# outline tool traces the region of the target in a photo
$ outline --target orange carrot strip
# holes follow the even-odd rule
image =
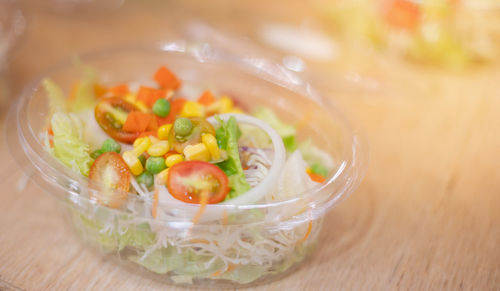
[[[203,239],[191,239],[190,242],[195,243],[199,243],[208,244],[211,243],[207,240]]]
[[[120,96],[118,97],[124,96],[129,93],[129,88],[127,84],[121,84],[110,88],[109,91],[113,96]]]
[[[166,94],[166,91],[152,88],[144,86],[141,86],[138,91],[137,96],[137,100],[142,102],[146,105],[151,108],[159,98],[165,98]]]
[[[221,270],[217,271],[210,275],[213,277],[216,277],[221,275],[222,274],[226,272],[229,272],[233,270],[237,267],[237,265],[230,263],[227,268],[226,270]]]
[[[179,88],[180,84],[181,84],[178,78],[169,70],[164,66],[161,66],[157,71],[154,76],[154,78],[160,86],[164,89],[171,89],[175,90]]]
[[[206,191],[202,191],[201,196],[200,207],[195,215],[195,216],[193,219],[193,224],[197,224],[206,207],[208,200],[208,191],[204,190]]]
[[[307,239],[311,232],[312,228],[312,221],[309,221],[308,227],[305,235],[299,242],[300,243],[304,242]]]
[[[224,209],[223,214],[222,223],[225,227],[228,223],[228,218],[227,211]]]
[[[307,170],[307,173],[312,181],[320,183],[322,183],[326,180],[325,179],[323,176],[313,173],[309,170],[308,172]]]
[[[152,212],[152,217],[155,218],[157,217],[157,211],[159,199],[159,193],[157,188],[155,188],[153,199]]]
[[[138,111],[133,111],[129,113],[127,118],[122,128],[123,131],[128,132],[142,132],[146,131],[151,122],[151,119],[154,117],[150,114]]]
[[[216,100],[212,93],[208,90],[206,90],[198,99],[197,101],[201,104],[207,106],[215,102]]]

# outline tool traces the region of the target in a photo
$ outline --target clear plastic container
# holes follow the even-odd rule
[[[101,206],[89,198],[89,192],[98,195],[99,188],[89,184],[87,179],[65,167],[44,150],[39,134],[47,127],[49,116],[49,103],[40,82],[48,76],[68,93],[74,81],[79,79],[81,73],[70,61],[57,65],[46,72],[26,88],[10,112],[7,131],[10,148],[19,163],[42,187],[60,201],[69,221],[84,241],[106,254],[133,268],[133,272],[140,272],[168,283],[206,288],[244,287],[270,281],[289,273],[312,252],[317,244],[325,213],[351,193],[359,184],[365,171],[366,153],[347,121],[333,106],[330,99],[320,96],[306,83],[287,69],[263,59],[228,54],[209,45],[176,41],[153,47],[128,47],[88,54],[81,57],[82,61],[96,68],[103,83],[115,84],[147,79],[161,65],[166,65],[184,81],[205,88],[210,87],[233,97],[245,108],[251,109],[261,105],[272,107],[284,121],[294,123],[307,116],[308,120],[298,131],[298,140],[310,138],[333,158],[335,164],[326,181],[303,193],[293,193],[294,199],[253,205],[213,205],[224,218],[203,220],[195,224],[183,214],[186,209],[173,209],[172,216],[152,218],[148,203],[132,193],[129,197],[139,214],[134,214],[128,209],[113,209]]]

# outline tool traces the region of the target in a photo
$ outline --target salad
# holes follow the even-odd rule
[[[330,155],[316,146],[310,139],[298,140],[297,131],[306,119],[295,124],[283,122],[271,108],[257,107],[250,110],[236,99],[213,90],[185,85],[169,68],[162,66],[145,80],[116,84],[105,84],[93,68],[80,64],[83,74],[67,95],[53,80],[45,79],[43,85],[50,102],[50,113],[46,128],[40,135],[46,151],[77,174],[88,178],[88,191],[81,191],[80,195],[89,199],[93,206],[87,212],[79,208],[76,201],[70,216],[79,233],[90,243],[98,246],[106,252],[119,252],[121,257],[178,283],[189,284],[201,280],[226,280],[241,284],[250,283],[264,276],[283,272],[295,263],[301,261],[313,248],[321,225],[320,221],[311,219],[280,229],[269,227],[285,218],[304,213],[305,206],[289,207],[286,211],[267,208],[236,211],[237,207],[286,201],[323,182],[334,168],[334,161]],[[244,223],[257,218],[264,223]]]
[[[475,63],[495,61],[499,56],[498,52],[500,27],[498,23],[498,0],[382,0],[378,1],[356,0],[337,1],[328,11],[327,19],[347,37],[356,41],[362,40],[367,41],[377,48],[386,48],[414,60],[425,63],[443,65],[456,68]]]

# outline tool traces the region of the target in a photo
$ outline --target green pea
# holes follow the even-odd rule
[[[182,136],[186,136],[190,134],[192,130],[193,126],[191,120],[187,118],[181,117],[179,118],[177,118],[174,123],[174,131],[176,134],[177,135]]]
[[[146,157],[144,155],[140,155],[138,158],[144,168],[146,161]]]
[[[103,153],[106,152],[113,152],[120,153],[121,149],[121,145],[113,139],[108,138],[108,139],[105,140],[102,145],[101,150]]]
[[[169,115],[171,107],[170,104],[170,102],[165,99],[158,99],[152,107],[153,113],[160,117],[165,117]]]
[[[324,177],[327,177],[328,173],[328,169],[324,166],[323,165],[318,163],[315,163],[311,165],[311,172],[312,172],[316,174],[320,175]]]
[[[96,150],[92,152],[91,151],[91,155],[90,153],[91,158],[96,159],[103,153],[101,149],[97,149],[99,150]]]
[[[149,157],[146,162],[146,170],[153,174],[157,174],[166,168],[165,159],[162,157]]]
[[[139,184],[143,184],[147,186],[148,188],[154,185],[154,178],[152,174],[150,172],[146,171],[144,172],[138,176],[137,177],[137,181]]]

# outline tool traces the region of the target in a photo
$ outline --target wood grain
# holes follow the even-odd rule
[[[366,137],[370,145],[370,165],[364,182],[352,196],[327,215],[319,249],[311,259],[296,272],[286,278],[254,289],[264,290],[500,290],[500,113],[499,68],[485,67],[462,73],[444,72],[402,62],[389,56],[376,56],[356,53],[346,54],[334,65],[311,64],[313,68],[334,74],[359,74],[360,78],[349,78],[341,89],[329,84],[327,74],[316,80],[334,99]],[[0,290],[141,290],[166,289],[164,285],[130,272],[81,245],[59,215],[54,199],[30,181],[22,192],[18,192],[15,187],[22,176],[5,145],[0,144]],[[248,14],[249,21],[234,24],[231,30],[247,34],[253,22],[273,18],[300,22],[303,16],[297,3],[284,10],[272,3],[265,7],[263,1],[244,1],[237,6],[218,0],[225,12],[234,11],[232,16],[189,1],[180,6],[169,2],[170,19],[165,19],[167,13],[159,8],[161,1],[128,2],[120,11],[101,14],[74,14],[70,17],[52,12],[39,2],[22,3],[30,25],[12,62],[10,79],[14,92],[19,92],[26,82],[52,63],[79,51],[87,51],[96,47],[130,42],[139,38],[145,42],[181,35],[178,28],[169,25],[193,15],[222,26]],[[132,18],[136,24],[120,30]]]

